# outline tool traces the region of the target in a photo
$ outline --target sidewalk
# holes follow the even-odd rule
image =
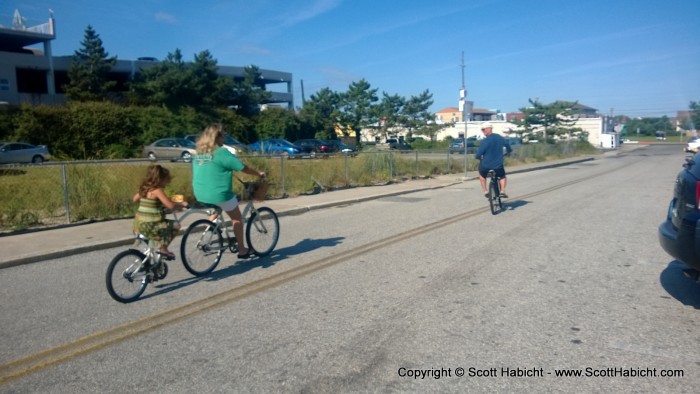
[[[36,231],[0,237],[0,269],[25,264],[74,255],[91,251],[132,244],[134,240],[131,234],[132,219],[119,219],[79,225],[70,225],[53,229]],[[454,174],[442,175],[427,179],[413,180],[385,185],[353,188],[283,199],[266,200],[263,205],[270,207],[280,216],[295,215],[314,210],[425,190],[442,188],[463,182],[475,180],[478,174],[471,171],[466,179],[463,174]],[[549,168],[593,160],[595,155],[576,158],[514,166],[507,169],[509,174]],[[182,224],[184,230],[190,221],[198,219],[200,215],[190,215]],[[604,154],[600,158],[619,152],[615,151]]]

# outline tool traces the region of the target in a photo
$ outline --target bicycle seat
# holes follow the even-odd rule
[[[487,176],[488,177],[494,177],[496,174],[495,170],[492,169],[488,171]]]
[[[222,208],[217,205],[201,202],[195,200],[190,203],[189,207],[192,209],[214,209],[218,214],[222,214]]]

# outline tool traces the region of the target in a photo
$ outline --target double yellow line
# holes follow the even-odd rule
[[[489,211],[487,206],[460,214],[413,229],[328,257],[228,290],[133,321],[99,332],[81,338],[63,345],[46,350],[11,362],[0,366],[0,384],[12,380],[51,366],[100,349],[157,328],[241,299],[259,292],[276,287],[290,281],[406,239],[412,238]],[[525,195],[519,196],[513,199],[524,199],[543,194],[600,176],[596,174]]]

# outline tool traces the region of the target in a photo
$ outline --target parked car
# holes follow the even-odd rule
[[[357,154],[357,149],[353,146],[346,144],[339,140],[326,140],[326,144],[327,143],[335,147],[335,151],[343,153],[347,155],[353,155],[353,156]]]
[[[47,147],[43,145],[34,145],[26,143],[16,142],[0,142],[0,164],[15,163],[42,163],[50,159],[51,157]]]
[[[510,145],[512,151],[513,151],[522,146],[522,142],[517,138],[509,137],[505,137],[506,142]],[[507,152],[507,150],[504,146],[503,150],[505,155]]]
[[[260,140],[248,146],[251,153],[266,154],[292,156],[299,156],[305,154],[310,154],[311,149],[307,147],[302,147],[294,144],[284,139],[274,138],[269,138]]]
[[[451,142],[448,149],[450,154],[456,154],[454,153],[464,154],[465,152],[465,143],[463,138],[456,138],[451,140]]]
[[[249,150],[247,146],[235,138],[225,133],[224,140],[224,148],[225,148],[235,155],[243,155],[249,153]],[[188,140],[196,144],[196,140],[200,136],[195,134],[191,134],[184,137]]]
[[[143,151],[143,156],[149,158],[150,160],[165,159],[175,160],[180,159],[186,162],[190,162],[192,157],[196,152],[196,147],[194,142],[184,138],[164,138],[156,141],[151,144],[144,146]]]
[[[454,138],[450,144],[449,149],[450,154],[458,153],[463,155],[465,151],[464,142],[464,138]],[[474,148],[476,145],[476,137],[472,136],[467,138],[467,148]]]
[[[511,148],[515,149],[516,147],[520,147],[522,144],[521,140],[517,138],[510,137],[506,137],[507,142],[508,142],[511,147]]]
[[[674,258],[684,263],[691,268],[685,273],[697,280],[700,270],[700,152],[692,157],[688,157],[682,171],[678,174],[674,186],[674,193],[669,205],[666,219],[659,227],[658,231],[660,244],[665,251]]]
[[[685,150],[687,152],[698,153],[700,150],[700,137],[692,137],[688,142],[686,147]]]
[[[329,142],[317,139],[302,139],[294,142],[294,144],[303,147],[307,147],[311,149],[313,153],[322,153],[327,154],[335,152],[337,147],[328,143]]]
[[[386,140],[386,144],[389,144],[389,149],[394,150],[411,150],[412,148],[405,140],[401,139],[393,138],[391,138]]]

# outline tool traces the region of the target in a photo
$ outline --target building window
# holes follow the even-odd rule
[[[19,93],[46,94],[48,90],[46,78],[46,71],[34,69],[25,69],[20,68],[16,69],[17,79],[17,89]]]

